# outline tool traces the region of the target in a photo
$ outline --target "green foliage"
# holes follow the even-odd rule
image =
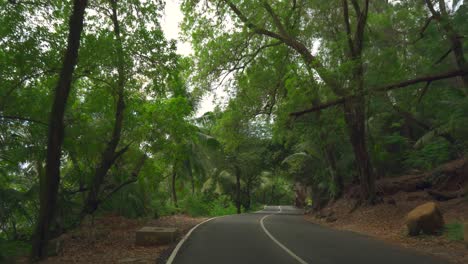
[[[450,150],[447,142],[441,139],[439,139],[428,144],[423,147],[418,151],[412,151],[408,153],[404,163],[408,168],[431,169],[440,164],[450,159]]]
[[[464,227],[463,223],[457,222],[453,222],[455,223],[446,224],[445,226],[445,230],[444,232],[448,239],[454,241],[463,241],[464,239]]]
[[[1,238],[0,239],[0,263],[6,263],[13,262],[12,259],[13,259],[20,256],[24,256],[28,255],[31,248],[31,244],[26,241],[8,241]]]
[[[210,217],[218,216],[227,215],[236,213],[236,209],[233,203],[228,196],[224,195],[209,195],[205,193],[201,195],[191,196],[187,197],[181,204],[182,212],[186,213],[191,216],[197,217],[204,216],[212,216]]]
[[[123,67],[125,75],[123,126],[117,150],[127,150],[114,161],[99,191],[99,213],[112,212],[134,218],[186,213],[193,216],[214,216],[236,213],[236,201],[246,210],[256,210],[260,204],[290,204],[294,198],[293,185],[300,183],[329,198],[340,196],[342,185],[355,182],[359,172],[350,138],[349,116],[343,114],[343,107],[337,106],[294,118],[291,113],[360,92],[364,94],[363,110],[367,145],[373,171],[379,178],[400,174],[412,169],[431,169],[468,151],[468,88],[458,79],[441,80],[417,84],[383,93],[376,88],[415,77],[441,73],[454,69],[453,51],[447,58],[440,57],[448,50],[447,37],[438,21],[433,20],[424,31],[424,39],[417,40],[429,14],[423,1],[371,1],[363,41],[362,91],[357,91],[358,60],[349,59],[349,47],[340,1],[267,1],[287,32],[279,39],[253,32],[223,0],[182,1],[181,8],[185,15],[182,25],[183,35],[193,43],[194,55],[187,58],[177,54],[176,42],[165,38],[160,22],[164,6],[161,0],[120,1],[117,10],[122,35],[123,63],[117,60],[115,49],[119,44],[113,33],[109,1],[98,1],[88,6],[75,75],[65,114],[65,135],[61,160],[61,177],[56,220],[52,229],[58,232],[75,226],[98,164],[113,132],[116,110],[117,68]],[[45,176],[45,158],[51,101],[67,39],[69,17],[73,1],[3,1],[0,5],[0,237],[5,246],[5,240],[30,240],[37,215],[39,182]],[[264,1],[231,0],[250,22],[272,32],[280,32]],[[454,0],[448,21],[460,36],[468,35],[466,5]],[[226,94],[225,100],[212,111],[197,117],[201,100],[207,91],[222,91]],[[284,35],[290,37],[310,51],[310,56],[282,43]],[[356,11],[350,6],[351,28],[355,26]],[[148,157],[140,171],[135,166],[143,155]],[[462,37],[463,52],[467,53],[467,39]],[[179,207],[175,205],[174,191],[178,197]],[[446,230],[459,230],[455,224]],[[3,247],[0,253],[12,251]],[[337,84],[330,85],[328,78]]]

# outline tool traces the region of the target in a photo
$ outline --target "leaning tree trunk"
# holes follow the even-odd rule
[[[73,74],[77,62],[81,33],[83,29],[83,25],[84,15],[87,4],[87,0],[74,0],[72,13],[69,22],[69,30],[67,48],[55,92],[53,104],[50,116],[48,138],[46,165],[46,175],[40,179],[40,206],[38,219],[32,246],[32,259],[37,260],[47,258],[47,244],[50,237],[50,227],[54,218],[60,181],[60,168],[61,150],[64,137],[64,124],[63,120],[66,106],[70,91]]]
[[[113,23],[114,30],[114,34],[116,38],[117,68],[118,75],[117,86],[117,99],[115,117],[115,121],[112,136],[101,156],[100,162],[95,170],[93,180],[84,206],[81,215],[81,219],[88,214],[94,213],[97,209],[100,203],[99,198],[101,187],[108,172],[115,162],[117,158],[125,152],[128,148],[125,148],[120,151],[116,152],[117,147],[120,141],[125,107],[124,96],[125,79],[124,60],[122,41],[120,31],[120,27],[117,15],[117,0],[111,0],[112,12],[111,19]]]

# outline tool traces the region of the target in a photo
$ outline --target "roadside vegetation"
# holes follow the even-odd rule
[[[466,206],[468,193],[468,162],[465,156],[468,146],[468,67],[466,54],[468,46],[468,2],[464,0],[412,0],[390,1],[348,0],[337,1],[303,0],[280,1],[256,0],[183,0],[180,5],[185,17],[181,27],[185,39],[191,42],[194,55],[184,56],[177,53],[176,40],[167,40],[160,25],[165,1],[77,0],[47,1],[0,0],[0,261],[27,254],[35,261],[48,258],[47,242],[80,228],[90,218],[116,215],[130,219],[158,220],[177,215],[208,217],[254,211],[266,204],[294,204],[316,213],[337,201],[345,201],[351,205],[347,213],[363,208],[400,203],[395,197],[403,192],[424,193],[424,200],[457,201],[459,208]],[[463,218],[446,225],[446,236],[452,240],[461,240]],[[210,93],[219,99],[212,110],[200,114],[202,103]]]

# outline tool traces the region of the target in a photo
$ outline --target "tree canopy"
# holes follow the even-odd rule
[[[366,0],[301,0],[279,1],[257,0],[183,0],[180,5],[185,18],[180,26],[184,38],[192,43],[193,55],[183,56],[177,53],[176,40],[166,39],[161,23],[165,1],[74,0],[45,1],[0,0],[0,242],[19,240],[32,244],[32,256],[34,260],[46,258],[46,242],[75,227],[89,215],[114,212],[130,217],[159,216],[168,214],[217,215],[254,210],[263,204],[304,204],[298,196],[300,188],[308,188],[314,208],[331,199],[342,199],[345,187],[354,184],[359,186],[358,204],[372,205],[380,202],[376,181],[415,170],[427,170],[466,154],[468,139],[468,66],[466,61],[468,26],[468,2],[437,0],[370,1]],[[229,98],[206,113],[199,112],[206,94],[223,89]]]

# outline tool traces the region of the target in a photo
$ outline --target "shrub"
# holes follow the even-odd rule
[[[182,212],[186,213],[191,216],[197,217],[202,216],[218,216],[232,214],[236,213],[236,208],[231,200],[228,196],[224,195],[215,195],[201,194],[203,195],[190,196],[181,202],[181,208]]]

